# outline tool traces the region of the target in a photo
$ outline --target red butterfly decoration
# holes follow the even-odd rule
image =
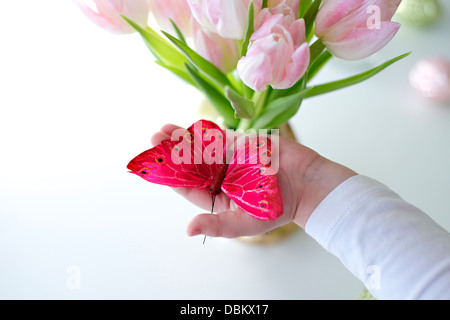
[[[244,136],[243,142],[239,144],[239,138],[236,150],[234,150],[234,140],[227,143],[227,138],[224,132],[215,123],[205,120],[200,120],[192,125],[189,129],[176,130],[171,139],[165,140],[153,148],[142,153],[133,159],[127,166],[131,172],[150,182],[173,187],[179,187],[205,189],[214,197],[222,191],[230,198],[243,210],[252,216],[260,220],[275,220],[283,213],[282,200],[276,173],[271,166],[272,141],[266,137],[258,136]]]

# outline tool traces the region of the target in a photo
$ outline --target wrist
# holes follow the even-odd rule
[[[298,204],[295,216],[293,220],[294,222],[303,228],[305,228],[308,219],[320,203],[325,199],[327,195],[343,182],[353,176],[357,175],[357,173],[350,169],[344,166],[329,160],[319,155],[317,155],[304,171],[299,189]]]

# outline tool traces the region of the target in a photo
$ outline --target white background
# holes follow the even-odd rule
[[[0,299],[355,299],[364,287],[339,262],[302,231],[282,242],[271,246],[253,246],[236,240],[210,239],[203,246],[201,237],[187,238],[185,229],[190,219],[201,211],[167,188],[151,184],[127,173],[126,164],[137,154],[149,148],[151,135],[167,122],[188,126],[199,118],[197,108],[202,98],[197,92],[157,65],[138,35],[116,36],[103,31],[87,20],[72,2],[59,0],[37,1],[4,1],[0,24]],[[306,101],[292,123],[300,140],[323,155],[379,180],[422,209],[450,231],[450,108],[433,105],[417,96],[408,85],[408,71],[419,58],[440,54],[450,58],[448,35],[450,25],[448,1],[443,1],[446,11],[442,20],[429,29],[416,29],[405,25],[394,40],[384,50],[370,58],[356,63],[333,60],[315,81],[322,82],[338,79],[366,70],[404,52],[413,51],[412,55],[370,80],[355,87]],[[79,283],[73,281],[78,274]]]

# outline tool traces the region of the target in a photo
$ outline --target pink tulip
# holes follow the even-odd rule
[[[237,68],[239,75],[245,84],[256,91],[264,91],[269,84],[276,89],[285,89],[290,87],[296,83],[306,71],[309,64],[310,54],[309,48],[305,38],[305,24],[303,19],[289,23],[289,17],[282,14],[276,14],[267,19],[255,32],[252,36],[247,55],[238,62]]]
[[[237,40],[224,38],[213,32],[206,30],[202,27],[194,20],[192,23],[192,27],[191,32],[193,39],[196,52],[209,61],[225,73],[227,73],[235,69],[240,56],[240,52]]]
[[[322,41],[330,52],[337,57],[348,60],[356,60],[365,58],[373,54],[383,48],[386,44],[390,42],[400,28],[400,24],[391,21],[393,16],[402,0],[324,0],[316,18],[315,25],[315,30],[317,37],[322,38]]]
[[[287,0],[285,1],[287,5],[289,5],[292,9],[292,10],[298,14],[299,8],[299,0]]]
[[[216,33],[225,38],[229,38],[233,39],[242,40],[245,32],[248,13],[248,8],[251,0],[187,0],[190,6],[193,15],[200,25],[201,25],[208,30]],[[255,10],[261,7],[262,0],[254,0]]]
[[[182,32],[184,36],[190,36],[190,25],[192,14],[189,6],[187,0],[148,0],[149,5],[155,19],[161,28],[168,32],[173,34],[175,30],[174,29],[170,21],[171,19]]]
[[[143,27],[146,27],[148,18],[149,10],[147,0],[94,0],[90,1],[86,0],[74,0],[74,1],[88,18],[101,27],[113,33],[122,34],[131,33],[135,31],[120,15],[123,15],[132,20]],[[87,3],[95,3],[95,9],[90,7]]]

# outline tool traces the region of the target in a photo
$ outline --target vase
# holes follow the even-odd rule
[[[364,289],[358,297],[357,300],[378,300],[376,299],[375,299],[371,293],[366,289]]]

